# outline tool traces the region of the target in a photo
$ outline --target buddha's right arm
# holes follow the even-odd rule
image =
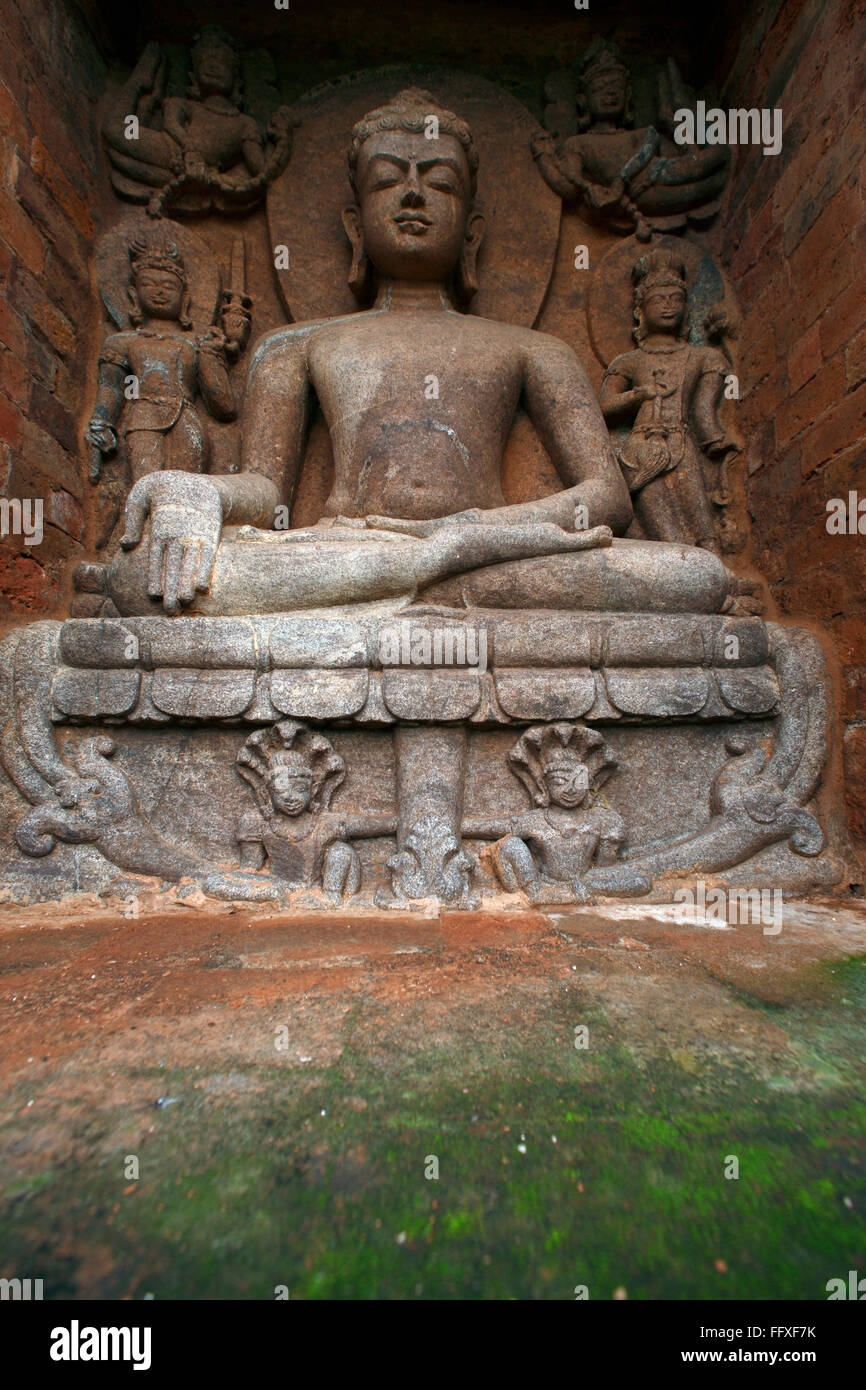
[[[259,476],[270,480],[279,494],[277,501],[290,502],[302,461],[309,418],[311,388],[306,351],[307,334],[290,327],[269,334],[258,341],[253,350],[242,417],[242,476]]]
[[[138,479],[127,499],[122,549],[134,549],[142,539],[145,521],[150,516],[150,538],[148,544],[148,594],[163,601],[166,613],[174,614],[208,588],[222,527],[227,522],[273,527],[277,504],[290,498],[302,452],[308,409],[309,385],[304,347],[295,330],[291,328],[266,336],[254,352],[243,416],[242,473],[212,475],[163,470]]]

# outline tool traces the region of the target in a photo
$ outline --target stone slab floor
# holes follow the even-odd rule
[[[46,1298],[342,1298],[571,1299],[581,1284],[594,1299],[825,1299],[827,1280],[866,1268],[866,1060],[866,915],[855,905],[786,903],[782,930],[676,923],[671,908],[619,907],[555,913],[326,915],[193,906],[155,897],[134,918],[88,898],[61,909],[4,907],[0,916],[0,1066],[3,1072],[0,1183],[0,1275],[43,1278]]]

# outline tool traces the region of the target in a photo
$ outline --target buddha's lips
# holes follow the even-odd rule
[[[432,226],[432,220],[423,213],[404,211],[396,215],[393,220],[401,229],[416,235],[422,234],[428,227]]]

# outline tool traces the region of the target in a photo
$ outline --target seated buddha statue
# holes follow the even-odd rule
[[[353,129],[347,162],[354,199],[342,215],[352,252],[350,279],[360,310],[342,317],[290,324],[262,337],[252,355],[242,421],[242,470],[229,476],[165,469],[137,479],[128,497],[124,535],[107,577],[107,591],[121,614],[182,613],[233,615],[413,601],[549,608],[622,607],[637,610],[719,611],[734,582],[716,555],[686,546],[611,540],[626,530],[633,515],[630,498],[587,376],[571,348],[547,334],[465,313],[475,288],[485,221],[474,205],[479,155],[466,122],[414,88],[363,117]],[[330,431],[335,478],[320,521],[313,527],[276,531],[274,518],[292,501],[315,397]],[[563,483],[562,491],[508,506],[502,491],[503,454],[519,402],[523,404]]]

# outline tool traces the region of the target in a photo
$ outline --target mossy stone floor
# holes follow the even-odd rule
[[[866,1271],[866,1059],[866,915],[843,905],[786,904],[783,931],[679,925],[662,909],[583,909],[578,912],[294,917],[171,907],[158,900],[130,919],[99,904],[3,911],[0,921],[0,1065],[3,1071],[0,1275],[44,1278],[45,1298],[347,1298],[570,1299],[585,1285],[590,1299],[824,1299],[828,1279]]]

